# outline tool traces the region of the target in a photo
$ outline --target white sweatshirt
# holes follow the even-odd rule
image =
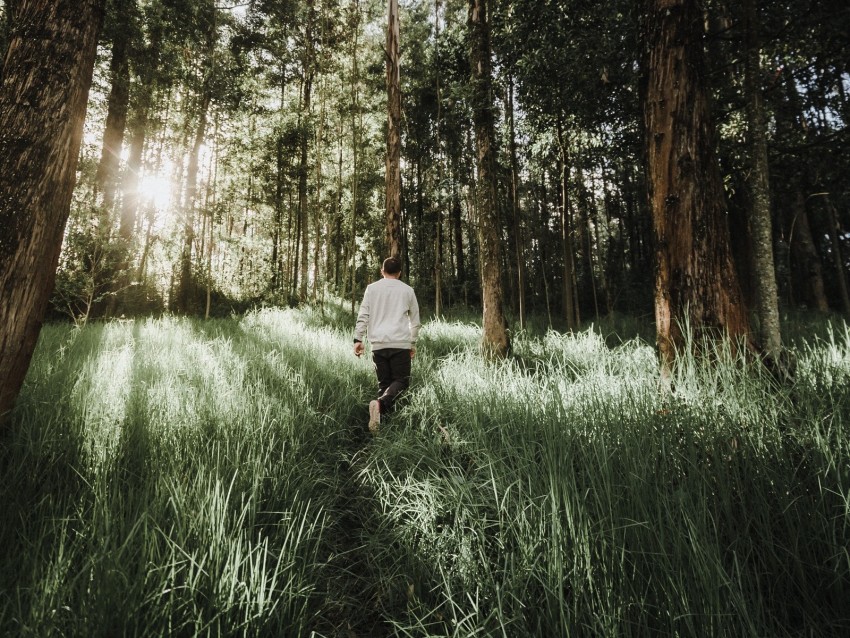
[[[412,288],[398,279],[390,278],[383,278],[367,286],[357,319],[354,340],[361,341],[367,336],[373,350],[391,348],[410,349],[414,346],[420,327],[419,307],[415,294]]]

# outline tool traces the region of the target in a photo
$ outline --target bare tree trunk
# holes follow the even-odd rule
[[[209,320],[211,305],[212,275],[212,268],[214,244],[215,209],[216,209],[217,189],[217,182],[219,158],[219,146],[218,142],[219,134],[219,118],[216,114],[214,132],[215,149],[211,161],[212,184],[209,190],[209,203],[206,207],[205,225],[208,220],[208,233],[206,249],[206,289],[205,320]],[[203,254],[203,246],[201,251]]]
[[[8,47],[0,90],[0,207],[0,336],[0,420],[12,408],[29,366],[54,282],[65,226],[69,213],[103,7],[101,0],[21,0],[17,5],[17,28]]]
[[[443,161],[441,131],[440,125],[442,116],[441,103],[440,64],[439,49],[440,27],[440,0],[435,0],[434,6],[436,62],[435,71],[435,83],[437,103],[437,111],[435,123],[436,130],[437,168],[436,210],[435,231],[435,248],[434,271],[435,294],[434,298],[435,316],[440,317],[442,313],[443,301],[442,293],[443,285],[442,277],[443,271],[443,203],[442,199],[443,187]]]
[[[272,275],[271,286],[273,294],[277,294],[283,287],[283,266],[281,256],[282,228],[284,200],[284,167],[283,140],[282,136],[278,135],[276,146],[276,166],[274,208],[272,239],[272,252],[271,259]]]
[[[351,188],[352,196],[350,250],[350,306],[351,314],[354,315],[357,298],[356,283],[356,261],[357,213],[359,175],[359,155],[358,114],[362,125],[362,112],[360,112],[359,89],[359,67],[357,59],[358,53],[358,38],[360,19],[360,13],[359,0],[354,0],[354,8],[357,13],[355,22],[353,26],[352,47],[352,81],[351,86],[352,112],[352,184]]]
[[[466,282],[463,236],[462,211],[460,197],[456,190],[453,195],[451,214],[451,223],[454,241],[454,248],[456,263],[456,267],[455,278],[459,285],[464,286]]]
[[[645,0],[647,88],[644,105],[648,193],[656,237],[656,270],[655,309],[658,347],[664,369],[668,371],[678,352],[686,343],[686,325],[699,337],[713,331],[727,334],[734,339],[748,336],[748,322],[731,253],[724,192],[714,147],[714,127],[704,83],[704,54],[702,46],[702,18],[697,0]]]
[[[309,245],[309,207],[307,187],[308,167],[308,150],[309,136],[307,132],[308,128],[302,120],[298,191],[299,199],[299,224],[301,241],[300,254],[301,255],[299,301],[303,303],[307,301],[308,289]],[[300,117],[311,123],[311,109],[312,87],[315,70],[314,58],[316,53],[313,41],[313,25],[315,17],[314,0],[308,0],[308,15],[305,35],[306,47],[303,68],[304,77],[302,86],[303,92]]]
[[[132,239],[137,220],[139,205],[139,183],[147,131],[149,112],[149,105],[146,98],[142,98],[145,100],[136,116],[132,129],[132,135],[128,160],[122,183],[123,200],[119,228],[119,234],[121,238],[128,242]]]
[[[398,0],[388,0],[388,22],[386,42],[386,80],[388,96],[388,123],[386,169],[386,243],[388,255],[398,257],[401,253],[401,226],[400,222],[401,210],[401,174],[400,170],[401,144],[400,136],[401,118],[400,67],[399,39],[400,35]]]
[[[316,192],[313,216],[314,238],[313,265],[313,283],[311,296],[314,302],[319,301],[319,288],[322,240],[322,222],[323,212],[322,201],[323,175],[322,159],[324,142],[325,94],[321,82],[319,87],[320,95],[319,121],[316,137]],[[326,243],[328,239],[328,227],[326,222],[324,236]]]
[[[496,188],[495,157],[494,108],[491,87],[491,54],[488,0],[469,0],[469,25],[471,37],[471,61],[473,93],[473,120],[476,136],[477,166],[478,222],[482,277],[483,324],[483,350],[488,357],[503,358],[508,354],[510,346],[503,306],[503,299],[499,225]]]
[[[788,225],[788,241],[793,259],[797,267],[791,278],[792,282],[802,283],[802,295],[806,302],[821,312],[825,312],[829,310],[823,279],[823,266],[812,236],[812,229],[809,223],[809,215],[806,209],[806,199],[797,183],[791,203],[791,219]],[[799,299],[800,294],[793,295]],[[793,275],[803,275],[797,278]]]
[[[570,212],[568,191],[569,179],[569,173],[567,149],[560,119],[557,128],[557,135],[560,151],[559,157],[561,202],[559,206],[560,212],[562,255],[563,259],[564,315],[567,322],[567,326],[570,331],[576,330],[579,324],[578,307],[574,282],[574,253],[570,220]]]
[[[848,294],[847,274],[842,255],[838,216],[829,194],[825,194],[828,219],[828,230],[833,251],[833,258],[836,271],[836,277],[844,315],[850,317],[850,294]]]
[[[513,228],[514,254],[517,282],[517,296],[520,331],[524,329],[525,325],[525,265],[523,251],[523,243],[521,217],[518,190],[519,173],[515,127],[514,106],[514,88],[513,77],[509,77],[508,96],[510,154],[511,168],[511,207]]]
[[[113,207],[117,185],[117,178],[126,126],[130,92],[129,47],[127,25],[122,23],[117,29],[114,36],[110,66],[111,86],[107,104],[107,116],[100,159],[95,178],[96,184],[103,194],[102,208],[107,219]],[[116,6],[117,12],[125,21],[130,12],[132,3],[126,2]]]
[[[205,85],[201,100],[198,123],[187,169],[186,183],[187,183],[185,199],[183,206],[184,221],[180,279],[178,286],[177,309],[181,312],[188,312],[190,292],[193,287],[192,266],[192,255],[195,236],[194,224],[198,185],[199,160],[200,150],[205,138],[210,97],[207,87]]]
[[[759,321],[759,335],[760,345],[768,361],[778,363],[781,350],[781,339],[777,287],[774,261],[766,126],[761,87],[760,43],[759,39],[756,0],[745,0],[744,9],[746,24],[746,36],[745,89],[747,104],[752,172],[750,226],[752,237],[752,260],[755,279],[757,314]]]

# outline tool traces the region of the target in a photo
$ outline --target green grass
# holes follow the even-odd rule
[[[796,374],[793,386],[779,387],[767,373],[719,349],[711,366],[686,358],[673,374],[674,394],[663,393],[654,352],[638,335],[643,330],[623,317],[572,335],[532,330],[514,335],[513,358],[496,365],[481,362],[477,345],[481,329],[470,320],[430,321],[423,327],[410,392],[374,441],[366,434],[367,404],[375,385],[369,361],[351,354],[351,316],[330,303],[324,309],[264,310],[239,318],[204,321],[173,318],[45,328],[12,422],[0,436],[0,493],[4,507],[0,537],[0,635],[31,636],[584,636],[824,636],[850,633],[850,329],[838,322],[795,336]]]

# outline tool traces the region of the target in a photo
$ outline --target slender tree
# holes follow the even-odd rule
[[[0,307],[0,419],[11,409],[25,377],[38,337],[50,294],[53,288],[65,225],[68,218],[103,8],[103,0],[20,0],[16,9],[17,26],[9,44],[0,91],[0,205],[0,291],[4,300]]]
[[[716,331],[737,338],[748,335],[748,322],[731,253],[724,190],[714,147],[714,129],[704,82],[703,21],[698,0],[645,0],[646,88],[644,102],[648,192],[656,239],[655,310],[658,346],[665,369],[674,361],[677,351],[685,345],[687,325],[701,338],[707,332]]]
[[[400,169],[401,151],[401,139],[400,135],[401,119],[400,58],[400,25],[398,0],[388,0],[388,19],[386,43],[386,79],[388,99],[388,117],[386,175],[386,243],[388,253],[392,256],[399,256],[401,252],[401,173]]]
[[[299,115],[299,133],[300,137],[298,178],[298,223],[300,242],[299,252],[300,256],[300,278],[299,299],[302,303],[307,301],[308,285],[309,235],[308,166],[308,146],[310,137],[308,131],[312,122],[311,118],[313,85],[315,74],[315,52],[314,33],[315,11],[314,0],[307,0],[307,10],[304,41],[305,46],[302,62],[302,97]]]
[[[106,218],[111,212],[115,198],[118,172],[125,134],[130,97],[130,31],[132,16],[135,10],[135,0],[117,0],[113,3],[112,38],[112,55],[110,65],[111,87],[107,102],[107,116],[102,145],[101,155],[95,179],[98,187],[102,193],[102,207]]]
[[[197,121],[187,167],[185,198],[183,205],[183,243],[180,264],[180,275],[178,285],[176,306],[179,311],[186,312],[190,309],[190,299],[194,287],[193,266],[193,257],[195,237],[195,221],[199,187],[198,182],[199,164],[201,151],[206,139],[210,107],[212,102],[213,77],[216,72],[215,47],[217,42],[218,20],[217,8],[210,6],[204,31],[204,55],[203,64],[204,68],[197,108]]]
[[[751,163],[751,195],[750,226],[752,237],[752,250],[760,344],[766,358],[773,362],[778,362],[781,348],[781,342],[777,288],[774,261],[766,123],[762,96],[760,50],[756,0],[744,0],[746,35],[745,89],[749,130]]]
[[[477,183],[478,225],[482,279],[483,331],[483,349],[488,356],[498,358],[507,356],[510,345],[504,313],[498,212],[497,207],[495,157],[494,107],[491,86],[491,53],[488,8],[488,0],[468,0],[468,21],[471,38],[470,58],[472,75],[472,102],[477,162]]]

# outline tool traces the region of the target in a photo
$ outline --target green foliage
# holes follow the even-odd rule
[[[66,316],[76,323],[84,324],[93,313],[97,315],[109,298],[120,292],[122,278],[121,263],[128,248],[119,241],[108,242],[105,237],[106,230],[96,217],[97,211],[87,210],[79,213],[67,230],[57,274],[55,288],[51,301],[55,311]]]
[[[467,320],[429,321],[422,329],[411,390],[375,440],[365,438],[366,408],[374,381],[370,363],[351,354],[351,316],[344,305],[329,303],[295,311],[264,310],[211,322],[172,318],[46,327],[16,410],[0,444],[0,495],[6,507],[0,531],[0,633],[19,635],[337,635],[460,636],[483,635],[839,635],[850,626],[850,565],[846,552],[850,519],[850,436],[850,328],[840,323],[822,330],[824,339],[800,339],[795,384],[779,389],[762,369],[718,351],[713,364],[684,357],[673,372],[675,394],[662,393],[654,350],[643,339],[612,333],[644,330],[625,318],[571,335],[550,332],[516,334],[513,357],[500,365],[485,365],[478,354],[480,327]]]

